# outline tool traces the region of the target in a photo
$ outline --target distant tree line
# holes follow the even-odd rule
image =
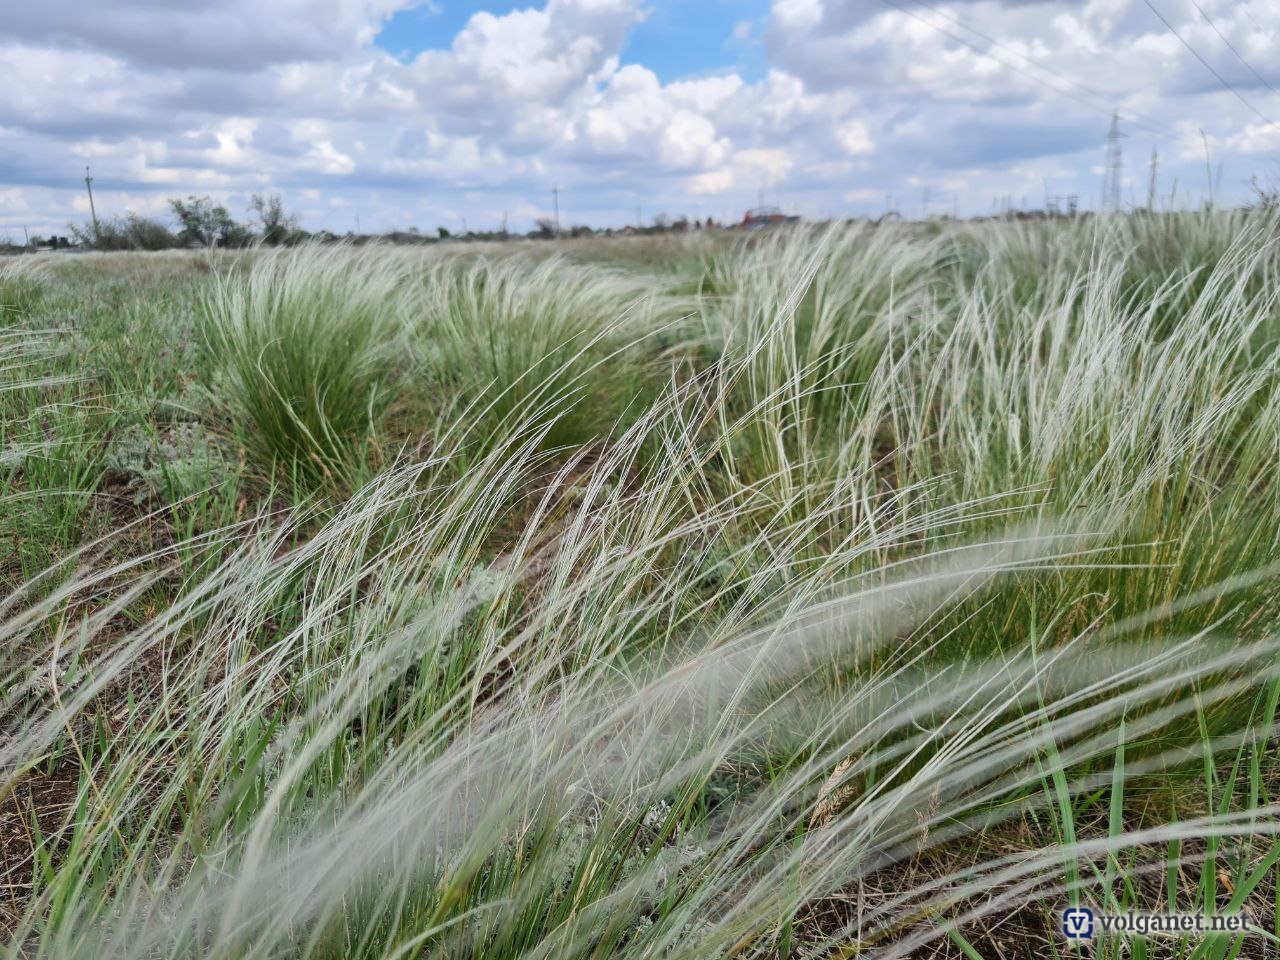
[[[200,247],[241,248],[257,243],[273,246],[296,244],[313,236],[300,228],[295,217],[287,213],[280,194],[254,194],[248,207],[256,222],[244,223],[236,220],[225,206],[206,196],[170,199],[168,204],[172,218],[170,223],[133,213],[99,220],[96,224],[70,225],[71,238],[79,246],[108,251],[148,251]],[[33,237],[33,245],[50,246],[50,242]]]
[[[714,220],[691,220],[683,215],[675,219],[659,213],[646,225],[599,229],[580,224],[558,229],[550,218],[539,218],[528,233],[510,233],[505,230],[455,233],[442,226],[427,234],[413,227],[377,235],[336,234],[326,230],[310,232],[300,228],[297,217],[287,211],[280,193],[253,194],[248,208],[251,218],[247,223],[236,220],[226,206],[205,195],[168,200],[170,219],[147,217],[132,212],[119,216],[100,219],[96,224],[70,224],[68,236],[32,237],[24,249],[59,249],[73,246],[106,251],[153,251],[189,248],[243,248],[251,245],[284,246],[307,242],[387,242],[400,245],[422,245],[450,241],[501,241],[515,239],[544,240],[553,239],[679,233],[719,227]],[[0,242],[0,252],[20,252],[24,247]]]

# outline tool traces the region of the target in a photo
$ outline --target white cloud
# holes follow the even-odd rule
[[[163,5],[151,0],[112,0],[109,11],[91,0],[67,0],[57,3],[7,3],[4,19],[5,36],[17,42],[97,51],[144,68],[184,69],[195,68],[251,72],[282,63],[336,58],[373,41],[387,15],[414,5],[417,0],[327,0],[322,6],[310,0],[193,0]]]
[[[837,140],[845,152],[852,156],[859,156],[871,153],[875,148],[866,124],[858,120],[852,120],[838,127],[836,131]]]
[[[353,173],[356,169],[356,163],[351,157],[336,148],[330,136],[329,125],[323,121],[315,119],[303,119],[288,124],[290,133],[296,143],[307,148],[300,162],[300,168],[329,175],[344,175]]]
[[[1097,195],[1096,167],[1112,104],[1157,132],[1126,122],[1126,148],[1139,164],[1156,144],[1169,180],[1203,181],[1202,128],[1235,184],[1280,150],[1279,135],[1217,84],[1139,0],[955,0],[934,10],[838,0],[774,0],[767,23],[740,22],[731,38],[690,38],[720,55],[738,46],[765,60],[759,80],[729,68],[673,83],[628,58],[628,36],[655,6],[681,0],[537,0],[502,16],[478,10],[452,40],[405,61],[372,45],[386,18],[415,0],[325,0],[322,13],[314,0],[195,0],[179,5],[116,0],[109,18],[87,0],[6,9],[0,64],[7,88],[0,102],[0,199],[53,226],[76,215],[84,164],[92,163],[104,210],[175,193],[219,191],[237,209],[253,191],[278,187],[320,219],[347,205],[389,223],[475,209],[522,218],[545,210],[552,184],[561,183],[581,219],[632,220],[636,204],[674,212],[705,197],[727,207],[750,205],[761,188],[814,209],[861,210],[907,188],[972,196],[968,208],[984,212],[991,196],[1022,190]],[[1280,87],[1279,0],[1199,0],[1217,27],[1273,87]],[[1170,2],[1179,29],[1263,113],[1280,118],[1280,98],[1237,60],[1203,17]],[[964,33],[948,16],[973,26],[1002,44],[997,60],[936,30]],[[1091,107],[1053,92],[1064,87]]]
[[[253,158],[253,154],[249,146],[259,122],[251,118],[233,117],[221,122],[213,133],[218,145],[210,154],[210,164],[216,166],[232,166],[244,164]]]
[[[724,167],[691,178],[688,183],[689,191],[696,195],[722,194],[737,187],[751,195],[757,190],[776,186],[784,182],[795,165],[794,159],[787,150],[780,148],[748,149],[736,152]]]
[[[0,208],[19,213],[28,211],[30,207],[24,191],[16,188],[5,190],[0,190]]]
[[[687,189],[693,196],[701,196],[722,194],[732,189],[736,183],[736,179],[732,170],[722,169],[705,173],[698,174],[690,178],[687,183]]]
[[[612,75],[606,87],[584,105],[579,116],[568,121],[565,140],[583,160],[612,158],[632,162],[648,162],[667,172],[719,166],[728,157],[732,144],[718,133],[715,123],[708,116],[712,106],[732,95],[741,84],[708,81],[663,87],[654,73],[638,66],[626,66]]]
[[[824,12],[823,0],[774,0],[772,11],[776,21],[787,29],[811,29],[821,24]]]

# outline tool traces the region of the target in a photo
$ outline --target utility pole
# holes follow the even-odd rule
[[[560,193],[560,189],[557,185],[553,187],[554,223],[555,234],[559,237],[561,230],[559,200]]]
[[[1121,140],[1124,136],[1120,130],[1120,119],[1118,111],[1114,111],[1107,139],[1106,164],[1102,205],[1104,213],[1119,213],[1121,209],[1121,193],[1123,174],[1123,160]]]
[[[1206,134],[1202,128],[1200,132],[1204,148],[1206,169],[1206,188],[1208,192],[1207,209],[1212,210],[1214,206],[1214,185],[1213,180],[1210,150]]]
[[[1079,196],[1075,194],[1067,195],[1053,195],[1048,198],[1050,214],[1056,217],[1063,215],[1062,202],[1067,203],[1065,216],[1076,217],[1078,210]]]
[[[508,214],[505,210],[502,218],[501,235],[506,236],[508,232]]]
[[[1158,167],[1158,151],[1153,146],[1150,163],[1149,187],[1148,192],[1147,207],[1148,213],[1153,213],[1155,210],[1157,187]]]
[[[92,190],[92,185],[93,179],[90,173],[90,168],[86,166],[86,170],[85,181],[88,193],[88,197],[91,209],[91,215],[93,224],[95,240],[99,237],[99,225]]]

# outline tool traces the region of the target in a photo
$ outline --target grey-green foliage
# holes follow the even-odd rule
[[[158,427],[130,424],[116,435],[105,456],[105,466],[135,478],[139,484],[134,496],[140,502],[150,495],[158,495],[171,502],[183,499],[218,485],[229,477],[231,468],[219,446],[199,422],[175,422]]]

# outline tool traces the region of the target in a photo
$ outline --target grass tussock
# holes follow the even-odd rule
[[[441,394],[466,407],[476,435],[485,443],[518,425],[548,424],[542,441],[552,447],[585,443],[634,420],[654,396],[654,365],[644,349],[671,338],[672,327],[693,305],[672,295],[657,278],[601,266],[574,264],[558,257],[540,261],[510,257],[502,259],[483,258],[469,264],[447,259],[433,265],[422,278],[415,307],[416,332],[425,368]]]
[[[246,442],[261,460],[312,485],[349,485],[404,372],[398,361],[402,354],[406,264],[403,257],[390,250],[302,247],[280,252],[257,252],[246,264],[218,275],[206,297],[203,330],[210,364],[221,369],[221,386],[235,416],[243,421]]]
[[[205,345],[130,374],[120,340],[164,321],[119,302],[75,328],[92,356],[116,358],[60,406],[71,361],[0,338],[5,443],[35,443],[32,422],[87,451],[71,486],[116,511],[114,528],[29,568],[0,606],[5,737],[0,742],[0,829],[11,902],[2,912],[13,957],[781,957],[1065,955],[1060,909],[1249,913],[1248,937],[1099,940],[1099,956],[1262,956],[1275,944],[1280,784],[1276,763],[1280,406],[1276,222],[1263,216],[1221,213],[1030,225],[816,227],[756,238],[577,249],[541,261],[497,248],[462,257],[309,247],[185,270],[180,259],[122,265],[179,319],[198,303]],[[243,468],[146,502],[104,493],[103,465],[163,409],[184,426],[152,434],[203,438]],[[111,291],[107,261],[51,281],[32,321]],[[10,496],[27,501],[41,488],[36,460],[9,473]],[[38,501],[21,523],[70,534],[52,502]],[[123,395],[136,398],[127,416],[85,420]],[[258,477],[292,479],[265,494]]]

